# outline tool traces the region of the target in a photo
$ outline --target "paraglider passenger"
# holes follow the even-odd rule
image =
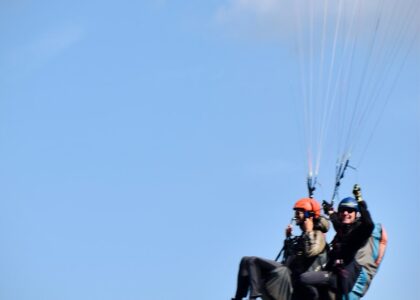
[[[320,291],[327,289],[334,291],[339,299],[347,295],[351,292],[360,273],[361,267],[356,260],[356,254],[367,242],[371,235],[374,228],[374,224],[368,211],[366,202],[362,199],[359,186],[355,185],[353,191],[355,198],[349,197],[345,198],[339,203],[338,212],[334,212],[332,206],[327,204],[324,207],[325,212],[329,214],[335,230],[336,234],[331,244],[332,247],[328,254],[328,262],[326,266],[326,271],[316,272],[307,272],[301,275],[300,279],[302,283],[307,286],[317,287]],[[311,289],[314,293],[310,299],[322,299],[315,289]]]
[[[304,272],[308,270],[316,270],[315,266],[321,253],[325,253],[326,248],[325,233],[329,228],[329,222],[324,218],[320,217],[321,207],[317,201],[311,198],[304,198],[297,201],[294,206],[296,224],[303,230],[300,236],[292,237],[292,225],[288,225],[285,231],[286,237],[283,250],[283,258],[282,262],[262,258],[253,256],[249,257],[243,257],[240,263],[238,277],[236,295],[232,300],[238,300],[245,297],[249,294],[249,299],[256,299],[265,295],[269,294],[270,298],[276,299],[291,299],[295,280]],[[326,253],[324,257],[326,261]]]

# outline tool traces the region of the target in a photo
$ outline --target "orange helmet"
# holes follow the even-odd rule
[[[313,214],[314,217],[317,218],[320,216],[321,207],[319,203],[315,199],[311,198],[302,198],[297,201],[294,206],[293,209],[301,209],[305,211],[306,212]]]

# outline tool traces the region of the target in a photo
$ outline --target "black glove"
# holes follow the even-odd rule
[[[328,215],[331,213],[329,212],[335,210],[333,209],[333,205],[329,203],[325,200],[323,200],[322,205],[324,213],[324,214]]]
[[[363,201],[362,197],[361,190],[360,186],[357,184],[355,184],[353,189],[353,193],[357,201],[358,202],[359,202]]]

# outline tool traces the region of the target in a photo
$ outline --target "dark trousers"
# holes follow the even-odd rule
[[[328,292],[330,290],[337,290],[337,276],[331,272],[323,271],[318,271],[316,272],[306,272],[300,275],[300,284],[305,287],[308,292],[308,299],[315,300],[329,299]]]
[[[253,256],[249,257],[243,257],[240,263],[238,274],[237,288],[236,292],[235,299],[241,299],[247,296],[249,288],[250,290],[250,298],[256,298],[262,295],[262,293],[265,281],[269,276],[271,271],[278,267],[283,265],[280,263],[275,261]]]

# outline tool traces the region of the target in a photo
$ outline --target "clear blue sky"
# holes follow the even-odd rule
[[[0,2],[0,296],[3,300],[104,300],[229,299],[235,290],[237,268],[241,256],[252,255],[274,258],[282,244],[284,228],[290,220],[293,202],[306,194],[306,173],[299,122],[300,112],[293,101],[296,97],[294,74],[297,68],[293,53],[286,45],[288,36],[276,39],[275,23],[265,15],[274,1],[230,0],[188,1],[148,0],[140,1],[47,1],[18,0]],[[420,161],[419,41],[410,53],[358,172],[349,172],[342,187],[342,195],[350,193],[353,183],[360,183],[374,219],[385,224],[390,238],[385,260],[365,300],[419,299],[420,265],[418,254],[420,239],[418,232]],[[334,176],[334,165],[325,165],[321,171],[325,183]],[[329,197],[331,190],[326,183],[317,197]]]

